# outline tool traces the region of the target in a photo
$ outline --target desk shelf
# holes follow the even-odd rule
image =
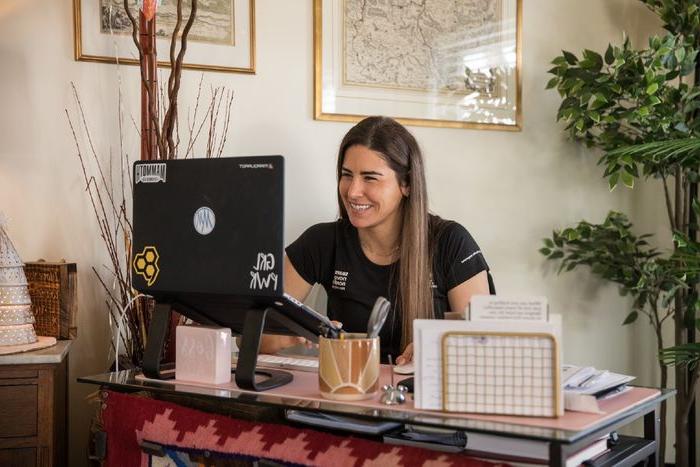
[[[657,449],[656,441],[636,437],[620,436],[619,443],[608,452],[596,458],[595,467],[605,467],[635,465],[642,462],[647,459],[655,453]]]
[[[423,411],[413,408],[412,403],[408,403],[404,406],[385,406],[374,400],[357,403],[330,401],[318,397],[317,374],[304,372],[295,372],[295,381],[287,386],[263,392],[244,391],[236,387],[234,383],[213,387],[177,381],[159,381],[144,379],[131,370],[79,378],[80,382],[90,383],[121,392],[145,391],[157,394],[177,395],[217,402],[223,405],[234,404],[281,410],[293,409],[351,416],[364,419],[393,421],[408,424],[477,432],[506,438],[539,441],[548,443],[550,465],[556,467],[565,465],[566,458],[597,439],[638,419],[644,419],[644,439],[651,441],[626,452],[634,459],[647,457],[650,465],[658,465],[656,445],[660,403],[672,397],[675,391],[639,388],[607,401],[602,415],[569,413],[560,419],[529,419],[521,417],[491,416]],[[387,381],[390,376],[388,371],[383,376]]]

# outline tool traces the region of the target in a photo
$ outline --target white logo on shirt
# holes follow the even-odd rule
[[[482,251],[478,250],[471,254],[467,257],[462,260],[461,263],[464,263],[469,260],[475,256],[482,253],[480,252]]]
[[[348,272],[346,271],[334,270],[334,277],[331,286],[334,289],[344,291],[346,288],[347,280],[348,276]]]

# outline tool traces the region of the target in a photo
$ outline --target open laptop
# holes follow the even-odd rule
[[[284,225],[284,160],[282,156],[269,156],[153,161],[142,161],[134,163],[133,235],[132,284],[138,291],[155,297],[156,301],[172,303],[175,309],[200,323],[231,327],[234,332],[242,333],[246,311],[253,308],[262,309],[271,306],[281,313],[266,318],[264,332],[280,334],[297,334],[317,342],[318,334],[335,333],[335,326],[326,318],[283,293]]]

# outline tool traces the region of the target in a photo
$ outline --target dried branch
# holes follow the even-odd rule
[[[152,125],[156,134],[156,138],[157,144],[161,158],[164,158],[165,152],[165,148],[162,142],[160,127],[159,123],[156,103],[154,100],[153,92],[144,71],[143,62],[144,64],[144,53],[138,38],[138,26],[129,6],[129,0],[124,0],[124,9],[132,25],[132,40],[136,47],[139,54],[140,72],[142,85],[146,90],[148,98]]]

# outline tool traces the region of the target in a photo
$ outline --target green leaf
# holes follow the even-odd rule
[[[634,176],[627,171],[628,170],[625,170],[621,171],[621,180],[623,184],[629,188],[633,188],[634,186]]]
[[[555,78],[550,79],[547,84],[545,89],[550,89],[556,87],[559,81],[559,78],[557,77],[553,77]]]
[[[543,241],[546,247],[549,248],[554,248],[554,242],[549,238],[544,238]]]
[[[564,57],[566,62],[571,65],[574,65],[578,63],[578,60],[576,56],[570,52],[566,51],[562,51]]]
[[[655,94],[659,87],[658,83],[654,82],[647,87],[646,92],[648,95],[652,95]]]
[[[675,50],[675,56],[679,63],[683,61],[686,55],[686,52],[684,48],[680,48]]]
[[[614,57],[613,49],[611,44],[609,44],[607,49],[605,53],[605,63],[610,66],[613,62],[615,58]]]
[[[608,181],[609,185],[609,191],[613,191],[617,185],[619,180],[620,174],[619,172],[615,172],[610,176]]]
[[[550,255],[548,259],[552,260],[562,258],[564,255],[565,254],[561,251],[555,251]]]
[[[541,248],[540,247],[539,251],[542,255],[547,256],[548,256],[551,254],[551,250],[548,248],[543,248],[545,247]]]
[[[624,319],[623,325],[627,325],[633,323],[638,317],[638,312],[636,311],[631,311],[633,312],[629,313],[625,320]]]

